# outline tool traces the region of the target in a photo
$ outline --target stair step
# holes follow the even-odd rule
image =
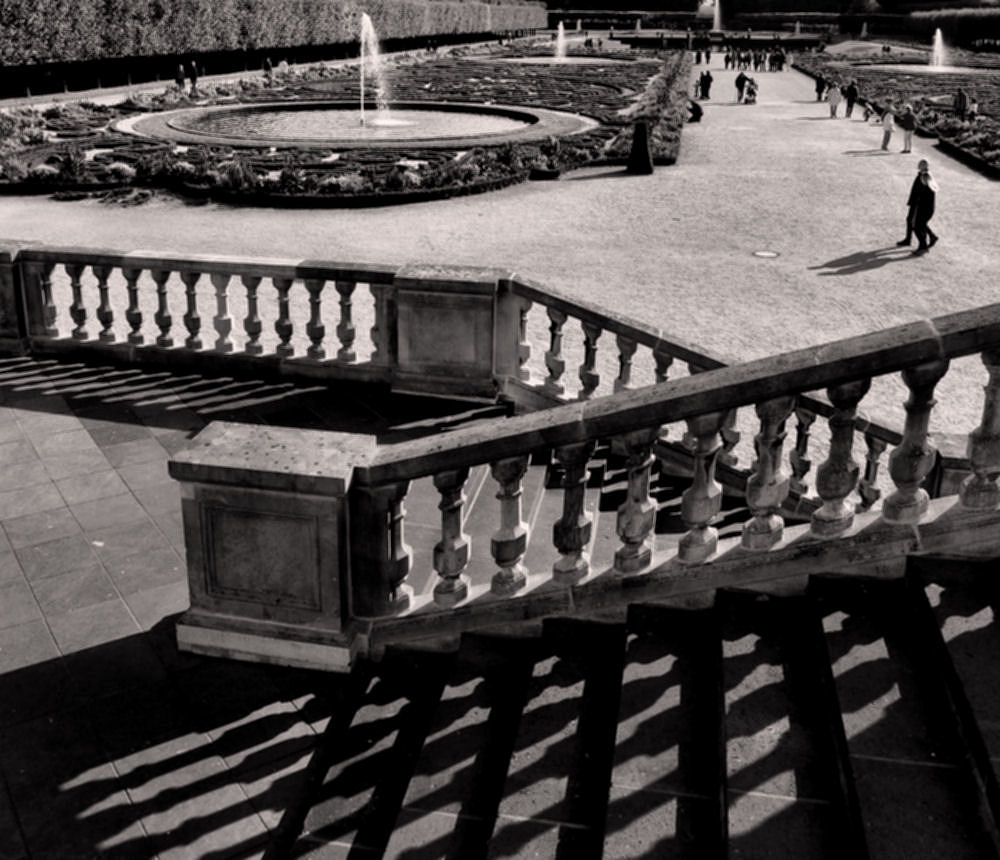
[[[966,858],[995,856],[988,832],[977,812],[978,798],[955,721],[947,705],[947,689],[932,670],[932,661],[909,603],[904,582],[838,578],[816,578],[812,590],[820,606],[870,853],[873,858],[930,857]]]
[[[557,653],[536,663],[529,686],[528,700],[522,715],[495,828],[487,857],[550,857],[559,860],[599,858],[601,854],[611,757],[624,652],[624,630],[623,626],[562,619],[546,629],[546,640],[553,642]]]
[[[291,856],[308,855],[321,849],[358,857],[382,857],[430,720],[439,701],[451,659],[440,655],[389,655],[368,686],[348,730],[324,735],[321,760],[328,763],[325,774],[313,785],[308,786],[302,829]]]
[[[710,609],[693,611],[640,605],[630,608],[628,652],[623,677],[604,850],[604,858],[721,858],[725,856],[724,763],[721,738],[721,655],[715,615]]]
[[[385,857],[484,858],[494,824],[520,713],[523,708],[533,663],[526,648],[520,655],[505,642],[487,643],[481,638],[476,650],[492,652],[491,659],[477,659],[467,672],[458,674],[447,684],[420,754],[385,854]]]
[[[729,841],[733,852],[742,857],[757,856],[763,845],[770,858],[864,858],[864,844],[852,836],[850,824],[853,810],[841,790],[845,750],[837,742],[831,722],[839,719],[834,698],[826,696],[823,681],[826,655],[814,647],[817,621],[808,600],[801,597],[771,597],[750,592],[721,592],[716,602],[722,616],[728,771]]]

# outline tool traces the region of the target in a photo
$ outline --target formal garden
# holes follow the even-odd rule
[[[199,84],[194,92],[176,83],[154,93],[137,93],[116,106],[83,102],[14,110],[0,117],[0,188],[10,193],[53,193],[72,198],[95,194],[137,203],[159,189],[194,197],[276,205],[374,205],[486,191],[530,178],[549,177],[584,165],[625,162],[630,154],[635,123],[646,123],[653,162],[666,165],[676,159],[686,112],[690,58],[681,52],[663,56],[633,52],[587,53],[586,62],[552,63],[549,42],[525,41],[476,49],[454,49],[426,58],[409,53],[385,64],[392,101],[524,106],[587,116],[596,122],[577,134],[547,136],[540,140],[478,145],[475,136],[444,146],[401,141],[398,146],[232,146],[216,141],[185,145],[166,139],[140,137],[121,131],[118,124],[135,116],[190,107],[310,102],[317,99],[339,104],[358,104],[361,82],[357,64],[278,68],[271,74],[250,74],[223,84]]]
[[[879,42],[866,46],[854,46],[849,50],[804,54],[797,58],[797,67],[806,72],[843,85],[852,79],[856,81],[862,98],[878,112],[891,102],[897,109],[908,103],[912,105],[917,118],[919,135],[938,138],[938,148],[995,178],[1000,178],[1000,56],[950,48],[947,66],[931,71],[928,66],[929,52],[925,46],[896,45],[894,49],[883,51]],[[978,115],[970,118],[957,116],[952,101],[959,88],[978,103]]]

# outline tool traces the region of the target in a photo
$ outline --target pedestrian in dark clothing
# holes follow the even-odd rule
[[[906,238],[896,244],[902,246],[909,245],[911,232],[917,237],[918,246],[913,253],[916,255],[926,253],[940,239],[928,225],[935,212],[937,185],[929,173],[929,166],[927,160],[921,160],[918,164],[918,173],[913,182],[907,202],[908,210]]]
[[[700,83],[701,99],[710,99],[710,91],[713,80],[713,77],[709,71],[704,71],[700,77]]]
[[[175,81],[180,90],[184,91],[185,81],[185,69],[183,64],[178,64],[175,76]]]
[[[193,95],[196,91],[198,76],[198,70],[195,62],[191,61],[189,64],[189,76],[191,83],[191,94]]]
[[[826,81],[821,77],[817,77],[815,84],[816,101],[822,101],[827,87]]]
[[[845,116],[851,119],[854,105],[859,95],[859,91],[855,81],[851,80],[844,90],[845,103],[846,107]]]
[[[742,103],[744,94],[744,90],[749,78],[741,71],[735,80],[735,84],[737,92],[737,102]]]
[[[953,103],[955,114],[959,120],[964,120],[968,106],[968,97],[963,88],[959,87],[956,92]]]

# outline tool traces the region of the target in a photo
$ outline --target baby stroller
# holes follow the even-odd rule
[[[756,104],[757,99],[758,87],[757,83],[753,78],[749,78],[745,87],[744,102],[746,104]]]

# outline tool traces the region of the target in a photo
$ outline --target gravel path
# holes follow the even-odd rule
[[[234,255],[293,257],[394,264],[421,261],[508,267],[522,275],[627,314],[712,351],[737,359],[760,357],[904,322],[997,301],[999,197],[998,185],[939,153],[930,142],[917,137],[912,155],[901,155],[898,134],[887,154],[879,150],[881,130],[860,120],[829,119],[827,105],[815,102],[811,79],[794,71],[759,75],[760,99],[756,106],[736,105],[733,76],[713,57],[714,88],[702,123],[686,127],[678,164],[646,176],[628,176],[615,167],[576,171],[555,183],[528,183],[492,194],[386,209],[293,211],[184,205],[164,198],[137,208],[118,208],[91,201],[63,203],[43,198],[0,198],[0,236],[60,244]],[[893,244],[902,236],[906,198],[919,158],[927,157],[941,187],[934,227],[943,239],[931,254],[916,258]],[[971,359],[945,378],[935,421],[939,428],[965,433],[979,421],[984,370]],[[903,392],[891,384],[864,401],[874,418],[901,421]],[[758,251],[775,252],[775,258],[756,257]]]

